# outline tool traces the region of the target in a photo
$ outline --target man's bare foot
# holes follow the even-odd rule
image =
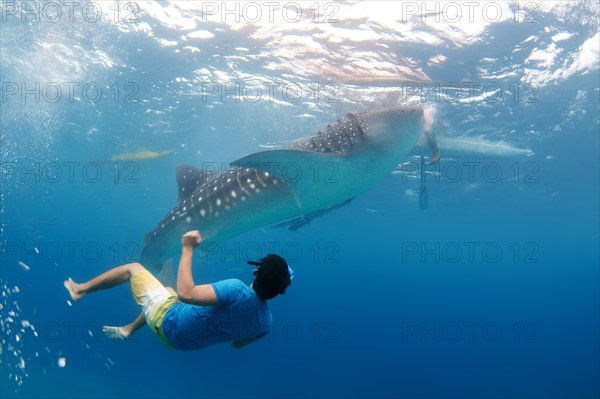
[[[69,279],[64,281],[64,285],[67,290],[68,290],[70,295],[73,300],[74,301],[78,301],[82,296],[83,298],[84,294],[80,292],[80,284],[79,284],[75,282],[70,278]]]
[[[103,326],[103,331],[105,335],[109,338],[119,340],[124,340],[128,338],[131,334],[131,332],[128,326],[121,327]]]

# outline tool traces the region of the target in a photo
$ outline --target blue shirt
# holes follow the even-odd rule
[[[272,315],[265,300],[260,299],[251,287],[236,279],[229,279],[214,283],[212,286],[217,296],[218,304],[214,306],[200,306],[183,303],[177,303],[168,310],[162,321],[162,332],[172,346],[176,349],[186,351],[200,349],[214,344],[267,336],[269,327],[272,321]]]

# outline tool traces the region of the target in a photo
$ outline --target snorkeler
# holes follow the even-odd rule
[[[272,321],[272,317],[267,301],[285,292],[293,277],[293,271],[280,256],[273,254],[268,255],[257,262],[251,261],[246,262],[257,267],[253,270],[254,280],[249,287],[238,279],[229,279],[210,284],[194,285],[192,273],[192,258],[195,247],[201,243],[200,233],[195,229],[182,235],[182,250],[177,279],[177,294],[173,289],[164,287],[145,267],[138,263],[127,264],[112,269],[83,284],[78,284],[70,278],[63,283],[74,301],[78,301],[85,295],[99,290],[111,288],[129,281],[134,298],[144,311],[131,323],[122,327],[103,326],[103,331],[111,339],[126,339],[137,330],[147,324],[158,337],[168,348],[185,351],[200,349],[217,343],[230,342],[234,348],[240,348],[267,335]]]
[[[427,130],[424,132],[427,143],[429,147],[432,152],[431,159],[427,164],[430,165],[434,164],[440,161],[440,157],[441,157],[439,148],[438,146],[436,137],[433,131],[429,130]]]

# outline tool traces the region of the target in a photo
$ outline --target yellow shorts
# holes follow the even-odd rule
[[[162,327],[162,320],[169,309],[178,302],[177,294],[171,289],[166,289],[148,270],[144,269],[132,275],[130,281],[132,293],[137,303],[142,307],[147,324],[158,337],[169,349],[174,349],[163,334]]]

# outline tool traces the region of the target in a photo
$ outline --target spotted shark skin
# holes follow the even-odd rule
[[[255,153],[231,163],[232,169],[223,172],[210,173],[188,165],[182,165],[177,168],[176,176],[179,188],[179,203],[158,224],[154,230],[146,235],[146,243],[139,262],[158,273],[163,263],[179,253],[181,236],[187,231],[195,229],[200,230],[205,244],[221,242],[244,232],[299,216],[328,209],[344,202],[367,190],[388,174],[405,159],[423,131],[424,123],[424,111],[419,108],[402,107],[369,112],[365,111],[347,114],[315,135],[295,142],[286,148]],[[290,162],[300,169],[303,179],[293,179],[272,165],[283,165]],[[333,173],[332,179],[323,178],[315,179],[313,172],[315,165],[325,171],[328,167]]]
[[[360,144],[365,141],[365,134],[369,129],[367,118],[360,114],[355,114],[349,113],[332,125],[331,124],[314,136],[299,140],[288,147],[290,149],[326,153],[347,153]]]

